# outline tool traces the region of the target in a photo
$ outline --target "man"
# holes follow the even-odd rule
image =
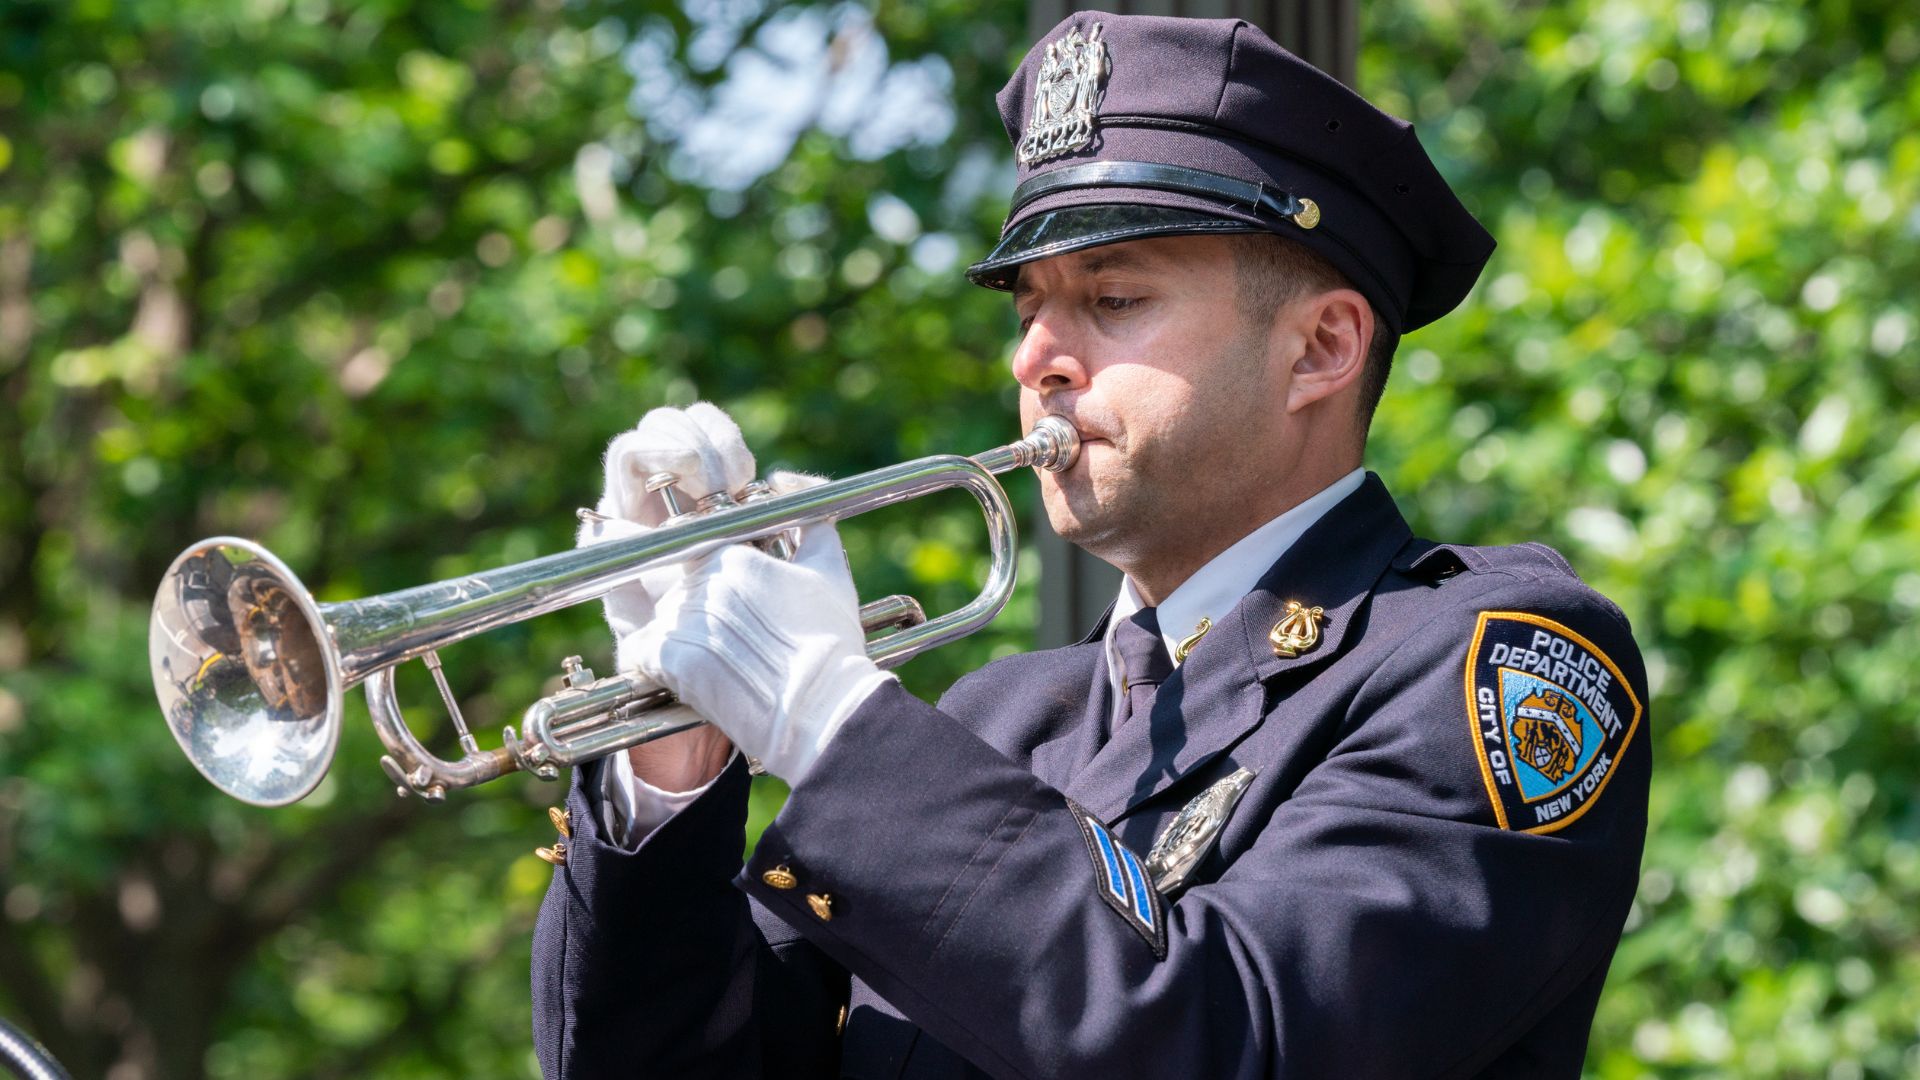
[[[1625,618],[1546,547],[1475,548],[1414,539],[1380,481],[1358,467],[1366,430],[1397,336],[1445,314],[1469,291],[1493,244],[1435,172],[1412,132],[1242,23],[1087,14],[1071,16],[1034,48],[999,99],[1021,172],[1002,242],[969,276],[1012,293],[1023,333],[1013,361],[1024,417],[1065,416],[1086,440],[1076,465],[1040,481],[1053,527],[1127,574],[1113,611],[1080,645],[991,663],[929,707],[866,661],[840,549],[830,527],[809,528],[791,563],[740,546],[610,600],[623,664],[658,678],[716,726],[582,771],[569,801],[572,834],[535,935],[535,1031],[548,1075],[1151,1076],[1577,1076],[1601,985],[1636,886],[1649,769],[1645,677]],[[606,515],[643,527],[660,519],[640,481],[667,467],[692,495],[735,489],[752,464],[724,416],[704,408],[653,414],[609,452]],[[788,804],[741,867],[749,755],[795,785]]]

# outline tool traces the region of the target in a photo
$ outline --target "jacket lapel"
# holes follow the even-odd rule
[[[1257,586],[1214,627],[1158,691],[1150,717],[1134,717],[1068,782],[1064,792],[1100,819],[1112,823],[1235,743],[1265,718],[1268,682],[1302,676],[1340,653],[1348,631],[1389,562],[1411,534],[1379,477],[1369,473],[1362,487],[1316,522],[1263,576]],[[1291,658],[1277,656],[1269,635],[1286,614],[1289,600],[1324,610],[1319,643]],[[1096,686],[1094,697],[1107,698],[1105,688]]]
[[[1103,641],[1104,617],[1092,638],[1061,651],[1069,662],[1062,677],[1064,685],[1087,689],[1083,711],[1077,714],[1062,708],[1055,721],[1042,728],[1044,741],[1033,743],[1028,766],[1037,778],[1058,790],[1065,790],[1074,777],[1083,771],[1101,748],[1112,706],[1112,697]]]

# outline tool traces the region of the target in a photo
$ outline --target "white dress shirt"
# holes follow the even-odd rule
[[[1260,578],[1302,535],[1329,510],[1361,487],[1365,470],[1358,468],[1240,539],[1192,574],[1157,606],[1156,613],[1162,639],[1170,657],[1177,657],[1176,646],[1197,631],[1202,618],[1216,623],[1258,584]],[[1114,708],[1109,718],[1110,728],[1118,723],[1127,698],[1122,687],[1123,676],[1114,638],[1115,626],[1145,606],[1130,576],[1123,581],[1105,632],[1104,645]]]
[[[1256,529],[1207,562],[1161,602],[1156,609],[1162,638],[1171,657],[1179,642],[1193,634],[1203,617],[1217,622],[1254,588],[1263,574],[1326,512],[1361,487],[1365,471],[1358,467],[1313,496]],[[609,837],[628,847],[697,799],[713,782],[686,792],[667,792],[636,777],[626,752],[618,752],[602,772],[601,812]],[[1116,624],[1145,606],[1130,577],[1123,580],[1103,641],[1116,711],[1109,718],[1110,725],[1118,721],[1118,711],[1125,701],[1113,633]]]

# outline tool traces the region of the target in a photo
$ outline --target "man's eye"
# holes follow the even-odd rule
[[[1124,312],[1140,304],[1139,298],[1134,298],[1111,296],[1102,296],[1097,301],[1097,306],[1108,312]]]

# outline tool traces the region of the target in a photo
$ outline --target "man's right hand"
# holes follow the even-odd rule
[[[736,425],[721,409],[702,401],[684,409],[660,408],[648,412],[634,429],[611,440],[605,459],[605,488],[596,510],[600,519],[583,522],[576,539],[579,546],[635,535],[660,525],[670,514],[660,494],[646,491],[648,477],[667,471],[679,477],[676,489],[683,508],[714,492],[736,493],[755,477],[755,462]],[[630,748],[627,753],[636,778],[665,793],[687,792],[708,783],[726,766],[734,747],[717,726],[707,725]],[[637,581],[609,592],[604,599],[605,613],[616,640],[616,667],[621,671],[633,670],[629,644],[654,617],[657,601],[684,573],[674,564],[649,571]]]

